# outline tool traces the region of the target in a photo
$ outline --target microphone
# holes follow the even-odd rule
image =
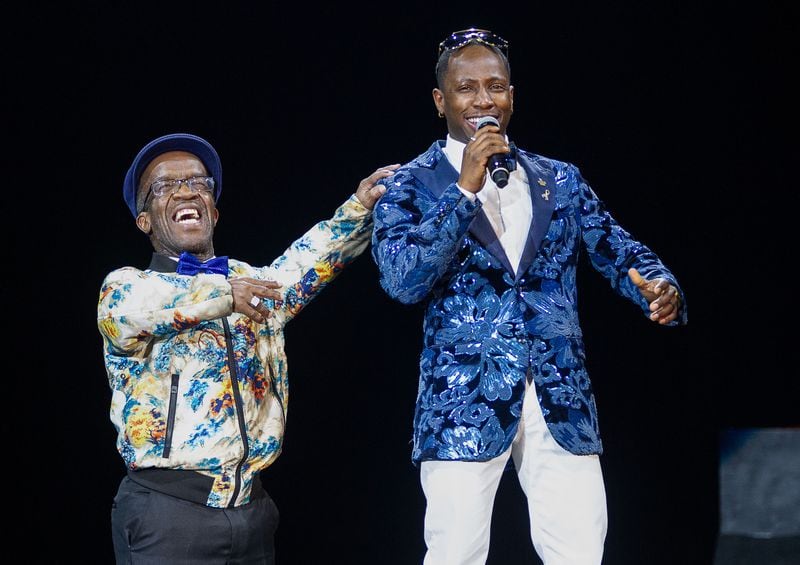
[[[503,188],[508,184],[509,176],[509,171],[507,167],[505,154],[499,153],[491,156],[487,164],[487,168],[492,179],[499,188]],[[499,123],[496,118],[489,116],[484,116],[479,119],[476,125],[476,131],[484,126],[491,125],[499,127]]]

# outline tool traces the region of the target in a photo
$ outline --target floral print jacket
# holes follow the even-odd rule
[[[517,429],[527,379],[533,379],[543,414],[552,435],[563,448],[577,455],[602,453],[595,400],[586,366],[577,306],[576,269],[582,248],[594,268],[609,281],[613,289],[649,315],[648,304],[626,274],[633,266],[646,278],[663,277],[679,288],[675,278],[653,252],[626,232],[611,216],[575,166],[516,149],[516,160],[528,176],[534,216],[516,276],[478,200],[471,201],[455,186],[458,174],[443,154],[444,141],[437,141],[425,152],[384,180],[388,190],[375,207],[372,255],[379,269],[382,288],[394,299],[407,304],[425,301],[424,332],[414,423],[412,461],[445,460],[486,461],[509,449]],[[687,323],[686,301],[680,288],[682,303],[679,319],[671,324]]]
[[[284,350],[284,326],[348,264],[367,248],[372,227],[372,214],[353,195],[336,211],[332,219],[316,224],[268,267],[253,267],[239,260],[229,260],[229,278],[244,276],[281,282],[282,301],[273,303],[273,315],[262,325],[232,310],[231,286],[223,274],[176,275],[174,260],[157,254],[146,271],[126,266],[109,273],[102,284],[98,307],[98,326],[103,339],[105,365],[112,394],[110,416],[118,434],[117,447],[131,476],[164,491],[215,507],[237,506],[249,502],[254,490],[261,486],[255,475],[276,460],[281,450],[288,404],[287,361]],[[173,471],[159,474],[146,473],[153,469]]]

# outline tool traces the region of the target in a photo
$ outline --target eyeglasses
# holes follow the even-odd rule
[[[473,28],[468,29],[454,32],[439,44],[438,56],[441,56],[443,52],[457,49],[465,45],[470,42],[476,42],[498,48],[508,58],[508,50],[509,46],[507,41],[499,36],[488,30]]]
[[[168,196],[179,190],[182,185],[186,184],[193,193],[213,192],[215,185],[214,177],[198,176],[188,177],[190,178],[166,180],[158,180],[151,184],[146,198],[141,208],[144,209],[151,194],[157,197]]]

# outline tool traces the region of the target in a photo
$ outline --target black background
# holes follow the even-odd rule
[[[508,134],[521,148],[576,164],[622,225],[658,253],[677,276],[688,298],[690,326],[665,329],[649,322],[584,264],[579,273],[581,318],[600,415],[609,516],[605,564],[710,564],[718,527],[717,433],[727,428],[800,425],[791,331],[796,301],[791,271],[795,256],[794,98],[789,93],[790,70],[796,71],[787,36],[798,31],[789,10],[776,3],[716,7],[693,2],[515,3],[274,4],[235,2],[107,2],[55,7],[37,4],[4,19],[7,172],[4,229],[13,254],[3,282],[3,301],[10,306],[5,352],[9,390],[2,432],[14,443],[4,460],[17,534],[6,549],[30,562],[111,563],[109,508],[123,470],[108,413],[110,397],[96,322],[96,301],[104,274],[122,265],[147,266],[151,250],[120,197],[123,175],[140,146],[165,132],[188,131],[209,139],[221,155],[225,176],[215,250],[255,264],[268,264],[313,223],[326,217],[379,165],[410,160],[447,132],[431,100],[437,43],[450,32],[472,26],[489,28],[508,38],[516,107]],[[286,328],[291,394],[284,452],[262,476],[282,515],[276,540],[278,564],[420,564],[424,502],[409,455],[421,328],[421,308],[392,302],[379,287],[376,266],[366,253]],[[498,493],[489,564],[536,563],[529,539],[524,501],[513,474],[506,474]]]

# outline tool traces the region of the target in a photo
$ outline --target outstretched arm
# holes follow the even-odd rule
[[[399,165],[388,165],[377,169],[367,177],[361,180],[355,192],[335,212],[331,219],[319,222],[293,243],[269,267],[263,268],[255,278],[273,280],[281,285],[283,306],[275,311],[277,323],[286,323],[298,313],[350,263],[367,248],[373,225],[371,209],[384,192],[384,187],[377,184],[380,180],[390,176]]]

